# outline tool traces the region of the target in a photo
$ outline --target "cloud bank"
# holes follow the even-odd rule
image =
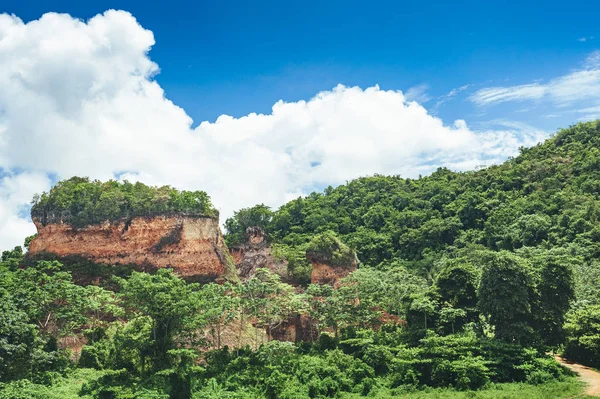
[[[544,132],[508,128],[473,132],[462,119],[447,125],[415,101],[409,101],[401,91],[382,90],[377,85],[364,89],[340,85],[307,101],[276,102],[270,114],[252,114],[239,118],[223,115],[213,122],[204,121],[192,130],[192,120],[183,109],[172,103],[154,78],[160,69],[147,55],[155,41],[152,32],[145,29],[128,12],[111,10],[84,22],[65,14],[46,14],[38,20],[25,23],[15,16],[0,14],[0,248],[6,248],[22,243],[24,236],[36,232],[25,211],[33,193],[49,189],[52,181],[76,175],[102,179],[116,178],[142,181],[149,184],[169,184],[181,189],[201,189],[207,191],[224,218],[239,208],[262,202],[275,207],[296,196],[372,173],[398,174],[412,178],[441,166],[462,170],[502,161],[516,152],[518,147],[532,145],[544,138]]]

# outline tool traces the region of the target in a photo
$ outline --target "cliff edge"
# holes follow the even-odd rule
[[[33,219],[38,232],[36,238],[30,243],[29,254],[35,256],[49,253],[61,257],[81,257],[96,263],[111,265],[132,265],[136,270],[149,271],[167,267],[173,268],[178,275],[189,280],[200,281],[237,281],[237,273],[219,227],[218,218],[180,215],[165,215],[149,217],[138,216],[120,220],[106,221],[77,228],[65,222],[43,224],[39,219]]]

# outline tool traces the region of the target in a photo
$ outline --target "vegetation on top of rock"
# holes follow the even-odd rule
[[[74,177],[58,182],[49,192],[35,197],[32,202],[31,217],[45,225],[51,223],[65,222],[77,227],[100,223],[104,221],[116,220],[138,216],[152,216],[174,214],[180,214],[196,216],[218,217],[218,212],[213,206],[207,193],[203,191],[180,191],[170,186],[154,187],[140,183],[120,182],[113,180],[105,182],[78,177]]]
[[[267,205],[260,204],[249,208],[244,208],[234,212],[234,215],[225,221],[225,227],[227,231],[225,239],[228,246],[234,246],[246,243],[248,238],[247,233],[249,228],[260,227],[262,231],[266,232],[273,215],[273,213]]]
[[[309,243],[306,250],[306,257],[312,261],[324,263],[334,266],[344,266],[349,267],[358,263],[355,252],[350,248],[340,241],[340,240],[333,231],[326,231],[314,237]]]

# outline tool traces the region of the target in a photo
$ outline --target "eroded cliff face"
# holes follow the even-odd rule
[[[258,227],[249,227],[246,232],[248,238],[245,244],[234,247],[230,251],[236,267],[239,276],[242,281],[246,281],[255,276],[257,268],[266,268],[281,276],[282,281],[289,281],[289,277],[287,271],[287,263],[283,260],[276,259],[272,253],[271,247],[266,239],[265,233]]]
[[[233,280],[237,279],[234,265],[222,237],[217,218],[184,216],[158,216],[154,217],[136,217],[126,220],[107,222],[76,229],[65,223],[43,225],[34,219],[38,232],[37,237],[30,243],[29,254],[33,256],[49,253],[62,257],[81,257],[97,263],[112,265],[131,265],[140,270],[147,271],[166,267],[173,268],[178,275],[187,279],[199,281],[218,281],[226,279]]]
[[[358,261],[356,258],[351,264],[337,266],[328,264],[320,259],[314,259],[309,256],[306,256],[312,265],[311,279],[311,283],[316,284],[329,284],[337,287],[339,280],[344,278],[357,269]]]
[[[316,284],[329,284],[335,286],[337,285],[338,281],[348,276],[352,272],[356,270],[357,265],[355,264],[350,265],[346,266],[332,266],[325,263],[317,262],[312,262],[311,283]]]
[[[273,255],[271,246],[267,240],[266,235],[262,229],[258,227],[249,227],[246,232],[247,240],[244,244],[233,247],[229,250],[233,259],[239,276],[242,281],[246,281],[255,276],[257,268],[265,268],[279,275],[283,281],[295,285],[296,282],[290,277],[287,268],[287,261],[279,259]],[[344,278],[357,269],[358,260],[355,256],[352,261],[347,264],[341,265],[330,265],[326,259],[308,255],[305,255],[312,265],[311,279],[311,283],[316,284],[329,284],[334,286],[338,286],[338,281]]]

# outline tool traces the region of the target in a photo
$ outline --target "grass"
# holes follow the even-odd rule
[[[562,381],[556,381],[536,386],[522,383],[493,384],[486,389],[478,391],[457,391],[452,389],[426,388],[422,390],[390,389],[383,388],[371,394],[367,397],[379,399],[511,399],[595,399],[582,393],[584,388],[583,384],[573,376]],[[92,399],[88,396],[78,396],[82,386],[86,381],[95,379],[101,376],[104,372],[91,369],[75,369],[65,378],[59,377],[52,386],[37,385],[25,380],[5,385],[0,390],[0,399]],[[357,399],[366,397],[357,394],[345,393],[339,396],[340,399]]]
[[[451,389],[429,388],[422,390],[408,391],[400,389],[382,389],[368,396],[372,398],[383,399],[495,399],[595,399],[583,393],[584,386],[580,381],[574,378],[568,378],[563,381],[555,381],[539,385],[532,385],[521,383],[492,384],[488,389],[477,391],[458,391]],[[340,397],[344,399],[352,399],[365,398],[357,394],[345,394]]]

